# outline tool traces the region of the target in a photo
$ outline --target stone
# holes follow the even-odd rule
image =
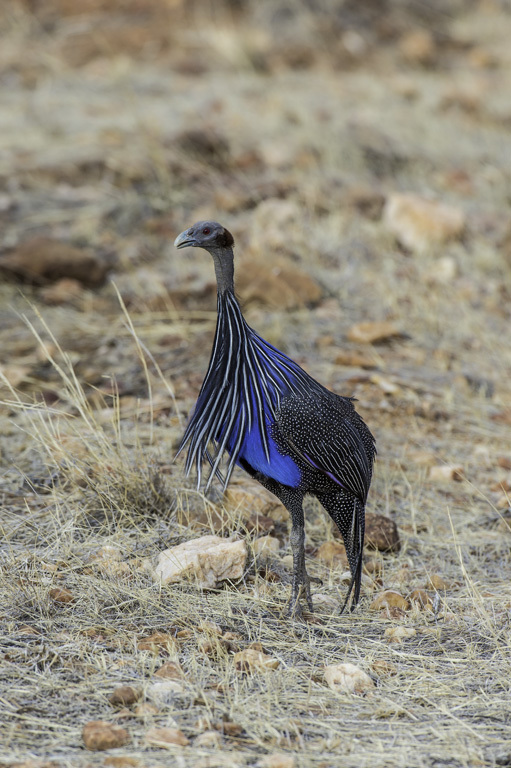
[[[408,599],[412,605],[422,610],[426,610],[433,611],[433,602],[430,596],[425,589],[415,589],[408,595]]]
[[[438,574],[431,574],[425,589],[433,589],[437,591],[444,591],[450,588],[450,584],[445,580]]]
[[[460,238],[464,231],[466,222],[464,213],[460,208],[424,198],[412,193],[392,193],[387,199],[384,211],[384,220],[388,228],[402,245],[412,251],[418,253],[427,252],[451,240]]]
[[[377,596],[370,606],[371,610],[379,610],[383,608],[397,608],[403,611],[409,610],[409,603],[399,592],[392,590],[386,590]]]
[[[167,661],[154,673],[156,677],[167,679],[175,679],[179,680],[183,678],[183,671],[179,663],[171,661]]]
[[[229,485],[224,494],[223,501],[226,509],[230,512],[234,512],[236,515],[249,520],[252,515],[262,515],[266,517],[280,504],[273,495],[272,495],[261,486],[253,481],[244,479],[243,481],[233,480]]]
[[[367,355],[354,351],[344,350],[339,352],[338,352],[334,360],[334,364],[351,367],[358,367],[366,369],[376,368],[378,364]]]
[[[372,671],[379,677],[384,677],[393,676],[397,674],[398,670],[395,664],[386,660],[375,660],[371,665]]]
[[[384,635],[387,640],[387,642],[391,643],[400,644],[405,640],[410,638],[416,635],[416,630],[413,628],[401,626],[395,627],[390,627],[386,629]]]
[[[365,344],[376,344],[386,342],[392,338],[403,336],[402,332],[394,323],[389,321],[373,322],[368,321],[355,324],[347,331],[347,338],[352,341]]]
[[[461,482],[464,478],[463,467],[459,465],[449,465],[444,465],[430,466],[428,475],[429,479],[435,482],[445,482],[454,481]]]
[[[315,557],[329,567],[334,568],[340,567],[344,568],[348,567],[348,561],[345,548],[342,543],[335,541],[326,541],[319,546],[316,552]]]
[[[105,280],[108,271],[109,265],[90,250],[76,247],[52,238],[38,236],[24,242],[10,253],[0,258],[0,272],[6,272],[26,282],[37,284],[42,284],[59,281],[65,277],[91,287],[101,285]]]
[[[280,664],[278,659],[271,657],[260,650],[252,647],[234,654],[234,663],[237,670],[242,671],[267,671],[277,669]]]
[[[361,669],[357,666],[351,663],[343,663],[326,666],[324,673],[325,679],[328,685],[332,690],[336,691],[359,694],[365,694],[375,688],[373,680]]]
[[[409,32],[404,35],[399,42],[399,49],[401,54],[409,63],[417,65],[426,66],[433,64],[437,53],[435,42],[433,36],[429,30],[423,29],[416,29]]]
[[[156,681],[146,688],[146,696],[153,701],[158,706],[162,706],[167,705],[174,700],[176,696],[183,694],[186,690],[185,685],[181,681],[173,679],[166,679],[156,678]]]
[[[322,296],[322,289],[308,273],[295,266],[292,262],[287,263],[284,259],[280,259],[278,263],[270,265],[263,262],[249,261],[243,262],[243,268],[237,279],[237,286],[244,305],[256,304],[265,307],[282,310],[288,310],[312,306],[318,303]]]
[[[105,758],[103,765],[112,768],[136,768],[140,764],[140,760],[136,758],[125,755],[121,755],[117,756],[109,756]]]
[[[269,536],[263,536],[253,541],[252,546],[254,554],[258,560],[264,561],[274,556],[278,555],[280,548],[280,542],[277,538],[267,535]]]
[[[249,518],[246,524],[247,533],[260,533],[271,534],[275,527],[275,520],[268,516],[257,513],[252,513]]]
[[[82,731],[82,736],[85,747],[92,751],[101,751],[116,748],[127,744],[130,740],[130,735],[126,729],[110,723],[106,721],[92,721],[85,724]]]
[[[176,639],[172,634],[157,632],[142,638],[137,643],[137,649],[140,651],[150,651],[156,655],[162,651],[168,653],[169,653],[176,649]]]
[[[62,278],[52,285],[44,286],[40,291],[40,297],[45,304],[52,305],[62,305],[71,303],[82,295],[83,291],[83,284],[78,280],[71,278]]]
[[[50,589],[49,594],[50,598],[57,602],[64,603],[68,603],[72,602],[76,599],[73,594],[69,589],[60,587]]]
[[[247,557],[247,550],[244,540],[238,540],[232,541],[213,535],[191,540],[161,552],[154,573],[156,578],[164,584],[171,584],[186,580],[195,580],[199,587],[206,589],[213,589],[222,581],[228,579],[236,581],[242,577]]]
[[[113,706],[130,706],[140,699],[142,692],[139,690],[127,685],[116,687],[109,698],[109,703]]]
[[[149,745],[162,748],[166,748],[176,746],[186,746],[190,743],[189,740],[182,731],[176,728],[168,727],[153,727],[148,730],[145,735],[145,740]]]
[[[369,547],[384,552],[398,552],[401,546],[397,526],[395,522],[390,518],[376,513],[366,513],[365,534],[365,545]]]

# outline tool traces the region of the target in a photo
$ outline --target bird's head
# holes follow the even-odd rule
[[[175,247],[179,249],[189,247],[200,247],[212,252],[227,248],[231,248],[234,244],[234,239],[231,233],[220,224],[213,221],[200,221],[178,235],[174,243]]]

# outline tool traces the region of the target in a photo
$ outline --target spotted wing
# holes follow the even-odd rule
[[[368,493],[371,480],[373,463],[376,452],[374,438],[362,419],[355,410],[351,400],[327,392],[324,396],[305,398],[294,395],[283,398],[278,416],[277,427],[279,435],[289,448],[309,464],[322,472],[343,488],[365,503]]]

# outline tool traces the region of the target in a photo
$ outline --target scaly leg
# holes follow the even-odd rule
[[[290,617],[302,620],[303,614],[300,599],[304,593],[310,611],[313,612],[313,605],[310,586],[310,581],[321,581],[317,579],[310,579],[305,566],[305,555],[304,542],[305,538],[304,527],[303,502],[304,494],[300,491],[283,486],[270,479],[256,473],[255,478],[278,498],[290,513],[292,525],[290,540],[293,558],[292,590],[287,612]]]
[[[305,566],[305,557],[304,542],[305,538],[303,522],[303,511],[301,517],[301,524],[295,522],[295,517],[293,517],[292,529],[290,539],[293,557],[292,592],[288,610],[288,614],[292,617],[299,618],[303,617],[300,601],[302,591],[304,591],[308,606],[312,613],[313,607],[310,585],[310,579]]]

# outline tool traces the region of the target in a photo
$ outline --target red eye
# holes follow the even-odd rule
[[[210,228],[206,227],[202,230],[202,233],[205,235],[209,235],[211,231]]]

